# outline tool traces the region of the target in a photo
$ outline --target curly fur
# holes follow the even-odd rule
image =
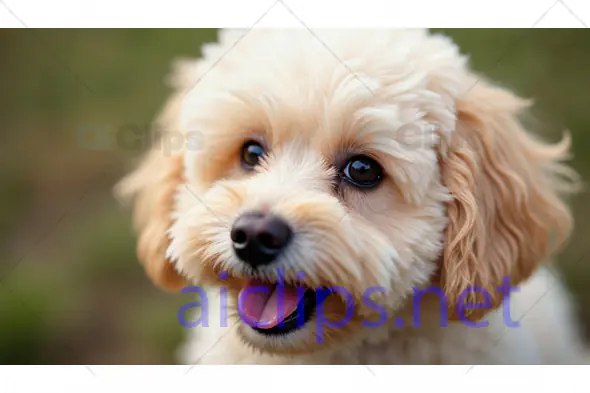
[[[230,306],[231,327],[213,326],[196,329],[181,354],[183,362],[218,363],[368,363],[390,364],[569,363],[581,361],[582,351],[569,300],[558,279],[542,266],[568,238],[573,219],[563,197],[579,188],[577,176],[564,162],[568,157],[569,137],[553,146],[539,140],[524,128],[518,117],[530,103],[472,73],[457,48],[448,38],[419,30],[369,31],[322,31],[317,33],[330,52],[310,33],[300,30],[253,30],[235,45],[241,31],[222,31],[219,43],[204,45],[202,59],[180,61],[170,81],[175,91],[156,123],[171,133],[182,132],[186,141],[196,132],[198,144],[188,143],[170,155],[154,149],[116,189],[122,199],[134,198],[134,216],[138,237],[138,255],[149,277],[158,285],[172,291],[193,282],[209,289],[210,321],[217,321],[218,286],[227,286],[233,302]],[[420,311],[424,322],[419,328],[395,328],[391,322],[375,330],[362,327],[363,318],[375,318],[375,311],[358,302],[353,319],[345,328],[327,330],[325,344],[315,344],[313,328],[303,328],[284,338],[264,339],[236,319],[235,298],[248,276],[277,280],[273,268],[252,272],[233,255],[228,233],[234,219],[242,212],[258,208],[282,216],[297,230],[294,243],[273,267],[285,268],[287,281],[295,281],[294,271],[306,272],[303,283],[311,287],[342,285],[359,301],[367,287],[380,286],[387,290],[373,299],[386,307],[389,317],[412,318],[412,288],[439,285],[447,297],[451,318],[457,319],[455,306],[464,290],[475,285],[489,290],[493,307],[467,309],[470,320],[489,320],[487,328],[472,329],[456,321],[444,328],[439,326],[439,301],[424,298]],[[383,166],[386,175],[379,188],[364,193],[334,182],[338,162],[353,152],[371,156]],[[496,290],[506,276],[522,290],[512,296],[514,313],[523,317],[521,328],[507,329],[502,325],[502,297]],[[239,164],[240,148],[247,140],[257,140],[271,151],[255,173],[244,173]],[[344,313],[343,300],[337,295],[326,298],[326,315],[338,320]],[[227,281],[217,278],[221,270],[231,273]],[[472,292],[466,300],[480,303],[482,299]]]

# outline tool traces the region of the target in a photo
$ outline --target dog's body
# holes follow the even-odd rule
[[[203,59],[181,63],[172,82],[176,91],[157,123],[162,131],[182,134],[186,144],[170,155],[154,149],[138,169],[119,185],[120,195],[136,197],[135,220],[139,235],[138,252],[149,276],[160,286],[175,290],[192,283],[208,289],[208,327],[196,327],[182,353],[183,362],[197,363],[499,364],[580,363],[583,352],[568,299],[558,279],[541,266],[568,237],[573,219],[562,198],[577,188],[576,174],[562,162],[568,156],[569,140],[552,146],[539,141],[523,128],[516,116],[528,103],[474,76],[451,40],[422,31],[370,31],[324,32],[255,30],[242,37],[242,32],[222,32],[219,44],[205,46]],[[423,298],[419,311],[422,321],[419,327],[407,323],[417,315],[411,294],[427,285],[441,289],[451,322],[441,327],[440,299]],[[276,300],[280,269],[285,270],[286,298]],[[509,295],[496,290],[508,278],[521,289]],[[330,320],[351,319],[340,328],[319,324],[322,312]],[[248,303],[248,290],[255,284],[269,293]],[[378,327],[367,328],[363,322],[383,315],[386,310],[387,320]],[[350,297],[337,292],[320,297],[323,288],[343,287]],[[274,299],[289,308],[290,315],[268,306]],[[466,327],[468,321],[489,321],[489,327]],[[298,326],[275,325],[297,316]],[[228,300],[219,301],[221,287],[228,290]],[[224,314],[229,314],[229,327],[221,327]],[[481,307],[459,308],[465,301]],[[506,325],[522,318],[520,328]],[[407,327],[397,326],[396,318],[402,318]],[[257,324],[246,323],[243,312]],[[367,298],[369,288],[379,288]],[[350,301],[356,306],[349,316]]]

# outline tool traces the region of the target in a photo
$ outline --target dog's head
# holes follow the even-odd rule
[[[319,40],[305,31],[253,31],[233,46],[241,33],[223,32],[219,44],[205,47],[203,60],[184,63],[176,75],[177,92],[159,120],[168,130],[183,130],[187,144],[169,156],[154,148],[136,171],[119,185],[120,194],[135,196],[135,219],[139,235],[138,252],[149,276],[159,285],[175,290],[189,283],[229,287],[229,315],[247,317],[251,323],[238,322],[241,337],[252,346],[272,352],[305,352],[317,349],[319,309],[326,321],[349,319],[344,327],[322,326],[323,346],[358,336],[363,320],[374,320],[378,303],[391,314],[405,303],[415,287],[437,284],[444,292],[452,317],[461,293],[473,285],[488,290],[495,308],[503,301],[497,288],[507,276],[514,286],[529,277],[541,261],[568,237],[572,218],[560,195],[573,189],[575,175],[561,161],[567,157],[568,139],[553,147],[536,140],[524,130],[516,117],[528,102],[473,76],[450,39],[421,31],[341,32],[319,33]],[[471,318],[480,318],[488,309],[468,309]],[[243,296],[253,285],[263,289]],[[471,292],[466,300],[482,300]]]

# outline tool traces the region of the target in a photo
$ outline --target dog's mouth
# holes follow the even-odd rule
[[[308,287],[273,283],[250,279],[240,291],[238,301],[239,314],[243,321],[258,333],[269,336],[274,335],[285,335],[300,329],[310,321],[316,308],[316,292]]]

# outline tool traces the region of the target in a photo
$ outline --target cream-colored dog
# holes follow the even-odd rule
[[[568,157],[569,138],[553,146],[542,142],[526,131],[516,117],[529,103],[473,74],[451,39],[422,30],[362,31],[318,31],[316,36],[305,30],[221,31],[219,43],[204,45],[202,59],[179,62],[171,81],[175,91],[156,125],[184,144],[171,154],[155,148],[116,189],[122,197],[134,197],[139,256],[150,278],[163,287],[176,290],[188,285],[200,285],[202,309],[195,315],[203,325],[190,331],[191,338],[182,351],[183,363],[487,364],[577,363],[584,356],[567,295],[553,272],[541,266],[568,237],[573,219],[562,198],[577,188],[576,174],[561,162]],[[506,291],[507,281],[518,288]]]

